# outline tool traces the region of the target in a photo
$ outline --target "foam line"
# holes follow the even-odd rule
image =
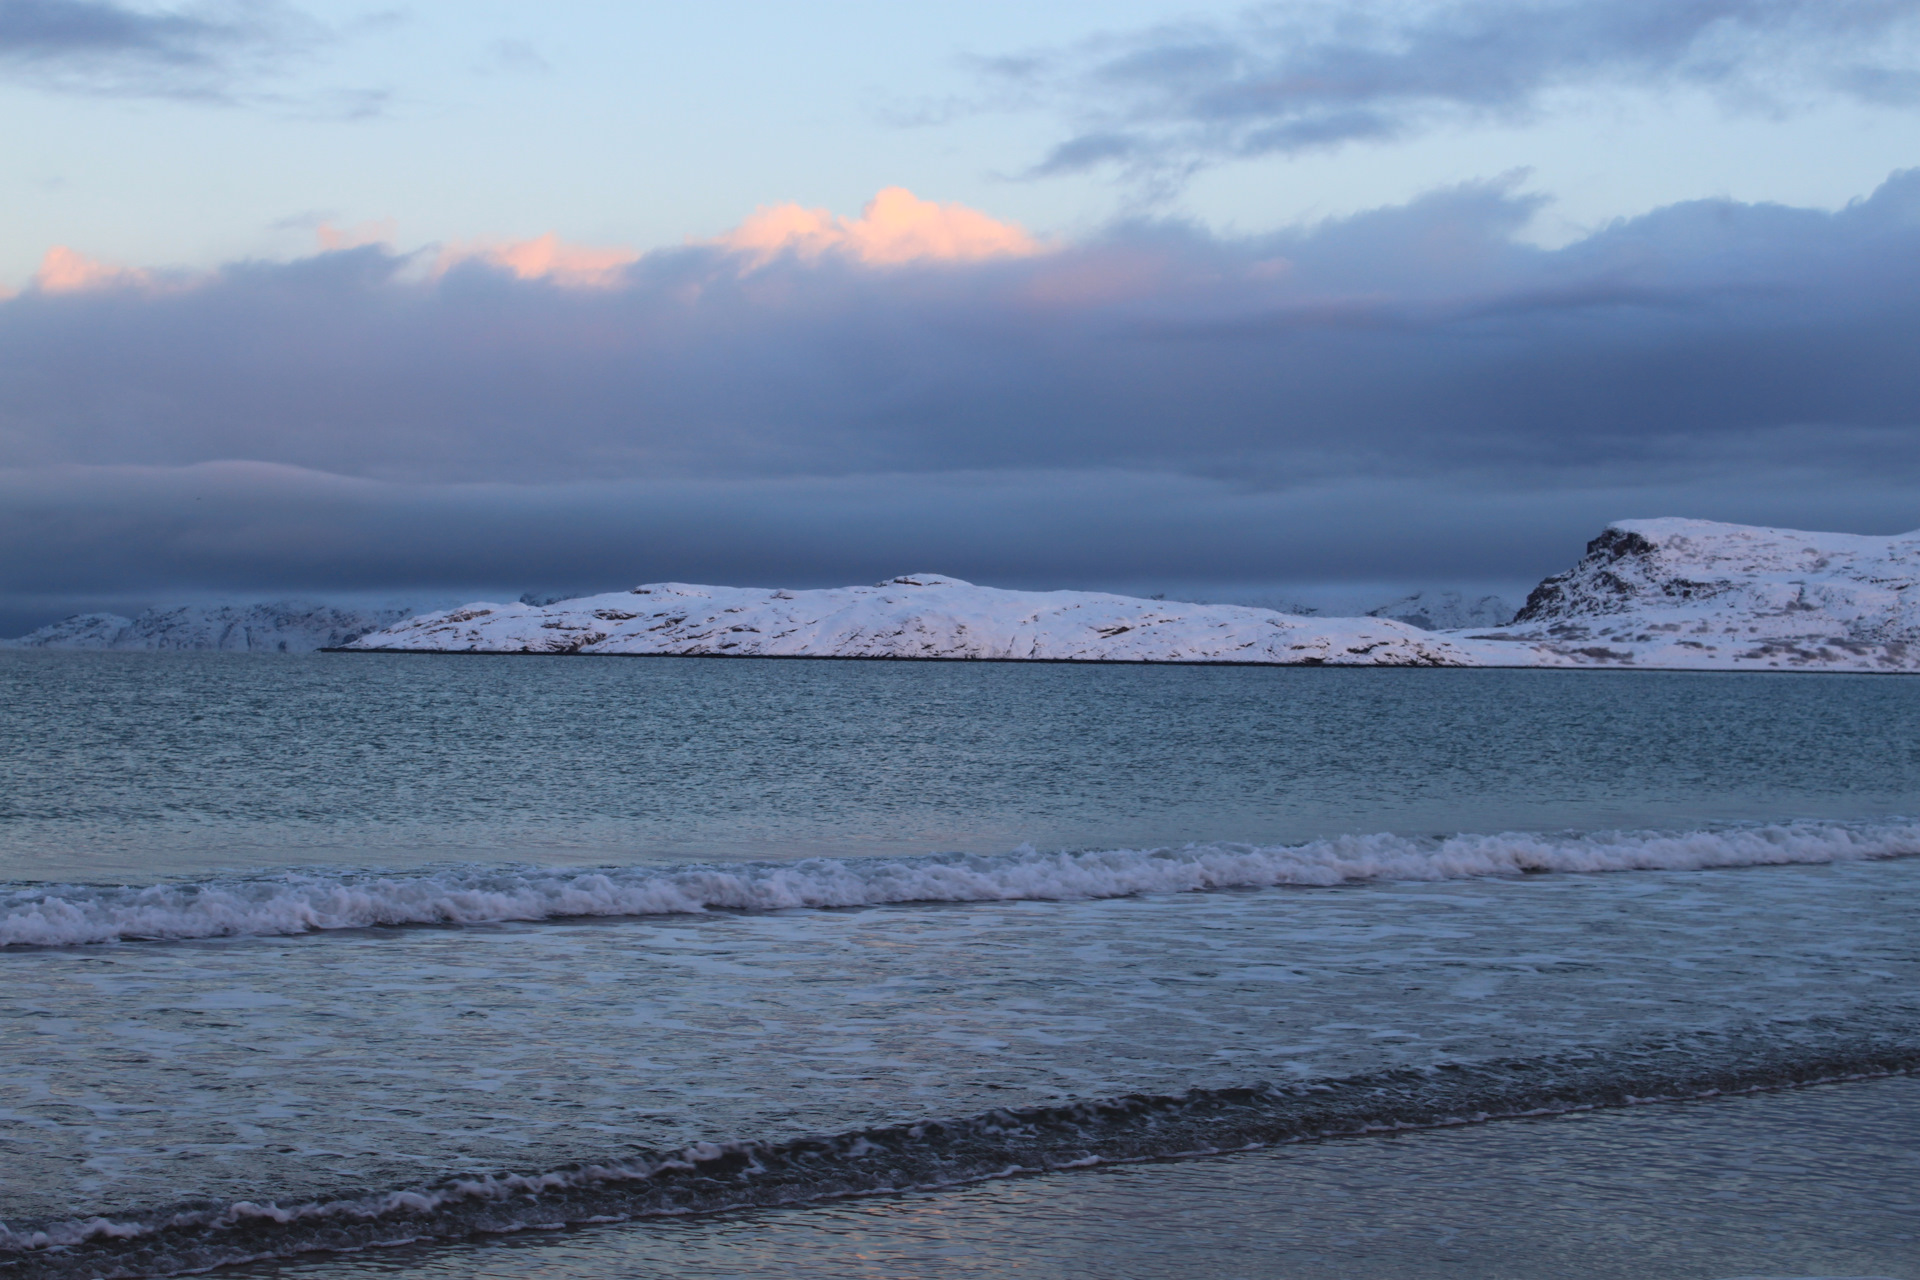
[[[1680,832],[1512,833],[1423,838],[1371,833],[1279,846],[1200,844],[1175,848],[1048,852],[1025,848],[1001,856],[949,855],[565,870],[468,865],[405,873],[316,870],[171,882],[147,887],[20,883],[0,890],[0,946],[59,946],[119,941],[274,935],[403,924],[470,924],[598,916],[640,916],[710,911],[846,907],[896,903],[1093,899],[1229,888],[1335,885],[1371,881],[1427,881],[1526,874],[1680,870],[1886,858],[1920,853],[1920,823],[1801,822]]]

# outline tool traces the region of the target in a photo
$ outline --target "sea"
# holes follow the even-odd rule
[[[691,1277],[1588,1278],[1920,1277],[1920,679],[1840,675],[339,654],[8,652],[0,669],[0,1277]]]

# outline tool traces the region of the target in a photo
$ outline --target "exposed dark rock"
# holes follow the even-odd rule
[[[1610,528],[1588,543],[1585,556],[1572,570],[1544,579],[1532,592],[1512,622],[1516,625],[1549,620],[1576,614],[1623,612],[1644,587],[1614,567],[1624,560],[1634,562],[1630,571],[1644,574],[1648,563],[1656,558],[1658,546],[1637,532]]]

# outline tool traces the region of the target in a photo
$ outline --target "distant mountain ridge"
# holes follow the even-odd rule
[[[1501,626],[1513,619],[1516,611],[1508,601],[1496,595],[1486,595],[1470,598],[1457,591],[1424,592],[1420,591],[1366,611],[1365,616],[1388,618],[1430,631],[1493,627]]]
[[[1920,578],[1920,533],[1886,537],[1814,533],[1682,519],[1618,521],[1592,542],[1578,566],[1542,582],[1510,624],[1426,630],[1387,617],[1329,618],[1241,606],[1187,604],[1098,593],[1004,591],[937,575],[906,575],[870,587],[784,591],[663,583],[543,605],[478,603],[409,619],[347,645],[355,650],[960,659],[1316,665],[1587,667],[1741,670],[1920,671],[1920,619],[1910,590]],[[1420,604],[1486,616],[1496,601],[1411,597],[1381,609]]]
[[[373,610],[353,609],[307,602],[283,601],[248,605],[178,606],[145,610],[133,619],[109,613],[78,614],[14,640],[0,641],[0,645],[19,648],[88,649],[150,651],[231,651],[300,653],[342,646],[368,633],[413,616],[415,609],[402,607]]]
[[[305,602],[284,601],[245,605],[169,606],[147,609],[134,618],[102,612],[74,615],[14,640],[0,639],[0,647],[169,651],[215,650],[265,652],[304,652],[344,646],[357,637],[416,615],[420,610],[404,607],[370,611]],[[1367,612],[1364,616],[1397,620],[1427,630],[1498,624],[1514,612],[1506,602],[1490,595],[1469,602],[1457,591],[1417,592]],[[525,592],[518,599],[521,604],[543,608],[581,597],[567,593]],[[1303,617],[1319,612],[1303,605],[1263,603],[1257,606]]]
[[[322,649],[550,654],[567,653],[1320,665],[1476,666],[1920,672],[1920,532],[1884,537],[1800,531],[1672,518],[1615,522],[1594,539],[1577,565],[1540,583],[1509,623],[1505,601],[1450,592],[1418,592],[1351,619],[1249,606],[1187,603],[1092,592],[1001,591],[934,574],[904,575],[870,587],[793,591],[658,583],[592,596],[527,595],[514,604],[480,603],[420,614],[401,608],[367,611],[300,602],[153,609],[131,619],[109,614],[82,614],[2,645],[23,648],[301,652]]]

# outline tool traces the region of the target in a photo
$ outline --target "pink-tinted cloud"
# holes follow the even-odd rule
[[[1018,226],[957,203],[923,200],[901,187],[881,190],[854,219],[791,203],[763,208],[720,237],[694,243],[744,257],[751,269],[790,253],[810,263],[832,254],[870,266],[895,266],[917,262],[970,263],[1037,255],[1049,248]],[[609,289],[629,282],[629,268],[646,256],[636,248],[571,245],[552,232],[530,240],[453,242],[441,248],[425,273],[434,279],[465,263],[480,263],[524,280],[540,280],[571,288]],[[50,248],[31,283],[41,293],[68,293],[102,288],[155,283],[153,273],[94,260],[64,245]],[[397,227],[391,218],[338,227],[324,222],[314,232],[322,253],[370,247],[394,249]],[[169,275],[174,284],[205,283],[203,279]]]
[[[335,252],[374,245],[391,246],[396,242],[397,224],[393,218],[362,222],[342,228],[323,222],[314,233],[323,252]]]
[[[43,293],[67,293],[132,284],[146,283],[149,278],[146,272],[118,267],[89,258],[66,246],[57,245],[48,250],[32,280],[33,287]]]
[[[811,209],[792,203],[763,208],[711,244],[748,257],[757,265],[789,252],[810,259],[830,253],[842,254],[869,265],[890,266],[919,261],[966,262],[1037,254],[1044,247],[1022,228],[957,203],[922,200],[904,188],[892,187],[880,191],[865,207],[859,218],[837,217],[823,209]]]
[[[477,261],[501,268],[524,280],[543,280],[570,287],[610,287],[621,282],[626,268],[642,256],[636,250],[619,247],[591,247],[563,243],[554,232],[531,240],[503,243],[457,243],[442,250],[435,265],[434,274],[441,274],[462,262]]]

